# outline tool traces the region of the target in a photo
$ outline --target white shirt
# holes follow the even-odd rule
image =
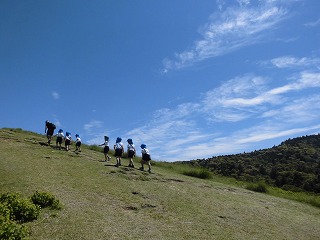
[[[127,148],[129,152],[131,150],[134,151],[135,151],[135,145],[133,144],[128,144]]]
[[[66,136],[66,140],[70,140],[70,142],[72,138],[69,134],[69,136]]]
[[[63,132],[58,132],[57,135],[57,137],[62,137],[63,139],[64,135]]]
[[[141,150],[141,153],[144,154],[150,154],[148,149],[146,148],[145,148]]]
[[[76,138],[76,143],[79,142],[81,142],[81,138],[79,137]]]
[[[123,143],[121,142],[117,143],[115,145],[116,150],[117,149],[123,149]]]

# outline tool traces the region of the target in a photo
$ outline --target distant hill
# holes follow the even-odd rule
[[[194,165],[198,165],[207,168],[211,171],[224,176],[230,176],[240,180],[250,181],[254,182],[263,180],[267,183],[281,188],[286,190],[297,191],[305,191],[309,192],[320,193],[320,135],[304,136],[286,140],[279,145],[268,149],[259,150],[254,152],[231,155],[219,156],[206,159],[199,159],[183,163]]]

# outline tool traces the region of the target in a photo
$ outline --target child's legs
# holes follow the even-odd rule
[[[149,160],[148,163],[149,170],[151,170],[151,164]]]

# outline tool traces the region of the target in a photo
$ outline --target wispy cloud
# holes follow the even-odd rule
[[[234,78],[224,82],[219,86],[203,94],[199,101],[180,104],[173,109],[166,108],[158,110],[154,113],[153,118],[145,125],[130,131],[126,134],[139,142],[150,143],[155,159],[170,161],[177,160],[189,160],[195,158],[203,158],[218,154],[235,153],[240,152],[244,149],[256,149],[260,142],[264,142],[273,139],[288,137],[307,132],[312,133],[320,131],[320,126],[317,121],[320,117],[320,108],[318,103],[320,99],[318,92],[320,85],[320,71],[302,71],[291,75],[281,81],[267,77],[248,74]],[[219,129],[228,129],[223,132]]]
[[[267,118],[272,118],[277,122],[282,121],[288,123],[306,123],[316,121],[320,118],[320,104],[319,106],[320,98],[320,94],[313,94],[315,95],[310,95],[306,97],[302,97],[294,99],[284,104],[277,108],[270,109],[262,114],[262,117]]]
[[[257,5],[249,4],[251,1],[239,0],[238,3],[239,3],[238,7],[229,8],[224,11],[221,11],[213,14],[210,18],[209,22],[204,25],[201,32],[202,37],[198,40],[194,42],[190,49],[175,54],[174,59],[166,59],[163,61],[164,67],[164,72],[174,69],[180,69],[206,59],[222,55],[248,45],[253,44],[260,40],[263,35],[267,30],[271,30],[289,14],[286,9],[278,4],[278,1],[261,1],[261,3]],[[218,4],[222,6],[221,0]]]
[[[320,87],[320,72],[301,72],[298,76],[289,83],[279,87],[268,89],[266,85],[267,80],[262,77],[247,75],[243,77],[238,77],[227,82],[218,88],[207,92],[205,99],[203,101],[207,113],[214,109],[216,114],[218,109],[227,109],[232,110],[239,109],[243,112],[244,108],[250,108],[251,112],[253,107],[260,106],[264,104],[276,104],[282,103],[284,94],[289,92],[302,90],[307,88]]]
[[[82,138],[86,139],[86,142],[91,145],[98,144],[102,144],[104,141],[104,136],[108,136],[111,138],[112,138],[112,134],[116,131],[118,131],[118,129],[113,129],[111,130],[105,126],[104,122],[99,120],[91,120],[91,121],[83,125],[84,133],[84,137]]]
[[[96,120],[92,120],[88,123],[84,124],[84,126],[83,127],[86,133],[87,134],[89,135],[93,133],[93,129],[95,131],[97,131],[97,129],[99,129],[103,126],[103,122],[101,121]]]
[[[271,60],[271,64],[279,68],[290,68],[303,67],[316,68],[320,69],[320,58],[306,58],[308,57],[299,58],[291,56],[284,56],[276,58],[275,58]]]
[[[248,129],[244,132],[237,132],[235,138],[235,144],[241,144],[259,142],[264,141],[269,139],[273,139],[281,137],[287,137],[285,136],[295,135],[303,133],[307,131],[316,131],[313,133],[315,133],[320,130],[320,125],[315,125],[301,128],[285,129],[284,130],[283,126],[280,127],[276,125],[271,127],[262,125],[263,126],[255,126],[254,128],[250,128]]]
[[[55,91],[54,90],[51,94],[54,99],[54,100],[58,100],[60,97],[59,93]]]
[[[305,24],[305,26],[310,27],[315,27],[320,25],[320,18],[315,21],[309,22]]]

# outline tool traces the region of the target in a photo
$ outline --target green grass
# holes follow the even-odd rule
[[[114,168],[115,158],[110,162],[103,162],[103,153],[84,145],[80,154],[58,150],[54,148],[39,144],[47,141],[44,136],[17,129],[0,129],[0,193],[17,192],[26,197],[37,191],[51,193],[57,198],[62,206],[61,210],[42,209],[38,220],[24,224],[30,231],[30,239],[318,239],[320,234],[320,209],[303,203],[247,190],[244,183],[214,175],[210,178],[202,179],[198,177],[184,175],[183,172],[197,170],[180,164],[152,161],[153,174],[125,167],[129,160],[123,159],[123,167]],[[135,165],[139,168],[139,159],[135,158]],[[276,190],[270,189],[270,195]]]
[[[225,177],[223,176],[210,174],[208,178],[202,177],[204,179],[213,179],[213,181],[231,186],[243,188],[253,191],[267,194],[271,196],[283,198],[285,199],[297,201],[303,203],[309,204],[312,206],[320,208],[320,195],[307,193],[308,192],[298,192],[286,191],[282,189],[274,187],[268,186],[265,182],[251,183],[237,180],[231,177]],[[193,167],[185,164],[177,163],[160,162],[156,162],[155,164],[172,172],[179,173],[195,177],[202,178],[198,176],[203,168],[199,167]]]

